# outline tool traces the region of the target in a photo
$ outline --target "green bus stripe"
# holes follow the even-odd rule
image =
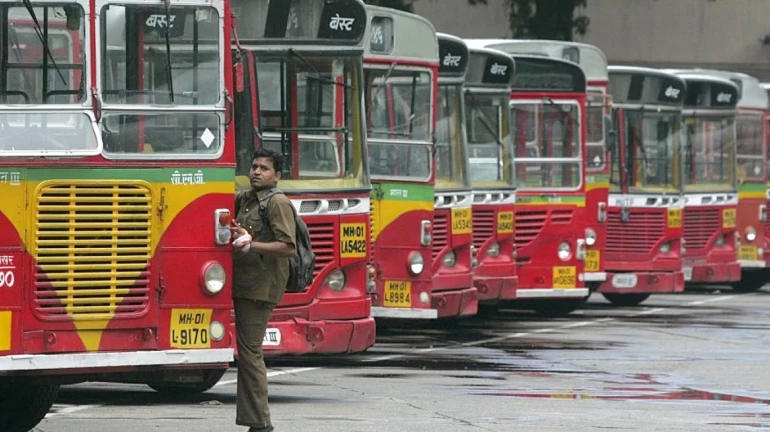
[[[193,176],[202,174],[204,183],[219,182],[233,182],[235,177],[235,168],[189,167],[163,168],[126,168],[112,167],[108,168],[100,167],[71,167],[58,168],[47,167],[45,168],[0,168],[1,172],[19,172],[21,176],[20,181],[40,181],[57,179],[80,180],[142,180],[154,183],[172,183],[175,175],[179,173],[179,178]]]
[[[434,186],[421,184],[393,183],[381,183],[373,185],[373,198],[377,200],[380,190],[382,194],[382,200],[387,201],[409,201],[430,202],[434,202]]]

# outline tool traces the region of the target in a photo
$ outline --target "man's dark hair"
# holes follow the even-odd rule
[[[283,168],[284,160],[283,155],[277,152],[263,148],[255,150],[252,156],[252,162],[258,158],[267,158],[272,160],[273,165],[275,172],[283,172]]]

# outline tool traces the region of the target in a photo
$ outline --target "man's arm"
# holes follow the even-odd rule
[[[283,195],[276,195],[271,198],[267,209],[271,232],[276,240],[269,242],[252,241],[249,248],[248,253],[258,253],[266,255],[281,257],[291,257],[295,252],[295,234],[296,226],[294,209],[290,200]]]

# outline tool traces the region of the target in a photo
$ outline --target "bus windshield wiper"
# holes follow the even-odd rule
[[[371,97],[371,102],[367,108],[366,119],[370,118],[372,108],[380,92],[385,86],[389,78],[393,72],[397,64],[396,62],[392,62],[389,68],[383,77],[381,84],[377,86],[377,88],[374,93]]]
[[[49,59],[53,65],[60,78],[65,86],[67,85],[66,79],[59,68],[51,52],[46,39],[45,38],[40,24],[30,0],[23,0],[23,3],[33,21],[35,27],[34,28],[35,32],[39,39],[42,45],[43,50],[45,54]]]
[[[170,19],[170,8],[171,10],[170,0],[165,0],[165,8],[166,28],[165,34],[166,56],[166,71],[169,91],[168,94],[171,103],[175,102],[173,81],[172,62],[171,56],[170,35],[171,20]]]
[[[309,75],[305,77],[307,80],[311,80],[320,82],[332,85],[340,86],[346,88],[351,88],[353,87],[345,83],[338,82],[334,80],[328,78],[320,77],[321,73],[316,66],[314,66],[311,62],[307,60],[304,55],[300,54],[297,50],[293,49],[289,49],[288,52],[290,55],[297,59],[312,72],[320,76],[311,76]]]
[[[499,155],[499,160],[502,160],[503,158],[504,145],[499,136],[500,132],[493,127],[487,114],[487,113],[480,109],[477,111],[482,115],[478,118],[481,123],[490,134],[498,145]],[[466,94],[470,97],[474,105],[480,107],[481,105],[470,90],[466,90]],[[498,179],[502,178],[502,167],[500,163],[498,163]]]

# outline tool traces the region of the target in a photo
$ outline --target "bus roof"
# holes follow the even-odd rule
[[[454,77],[462,79],[465,77],[468,65],[469,57],[469,51],[467,46],[461,38],[451,35],[443,33],[438,33],[439,65],[439,79],[447,77]]]
[[[737,104],[739,108],[750,108],[767,109],[768,105],[768,98],[766,90],[762,87],[758,79],[750,75],[744,73],[729,71],[705,69],[693,69],[694,72],[701,73],[707,75],[711,75],[730,80],[738,86],[740,98]]]
[[[584,93],[586,89],[586,78],[582,68],[573,62],[554,58],[538,56],[517,54],[512,56],[517,67],[513,82],[513,91],[530,92],[577,92]]]
[[[501,89],[507,92],[511,91],[515,73],[515,62],[511,56],[501,51],[487,48],[473,47],[469,47],[469,64],[465,82],[466,87],[481,87]]]
[[[437,35],[434,27],[431,22],[421,16],[395,9],[366,5],[366,13],[368,17],[365,36],[365,50],[364,54],[366,58],[377,58],[398,59],[438,63],[439,56]]]
[[[569,60],[580,65],[588,80],[599,80],[604,81],[608,80],[608,62],[605,54],[596,46],[583,43],[566,41],[523,39],[475,39],[474,42],[512,54],[524,54]]]
[[[366,12],[362,0],[336,0],[332,1],[316,0],[273,1],[267,0],[231,0],[237,33],[242,44],[251,44],[255,43],[275,45],[284,44],[298,45],[302,44],[328,46],[355,46],[361,43],[366,23]]]
[[[732,110],[736,108],[739,96],[739,89],[737,85],[729,80],[711,75],[707,75],[694,70],[663,69],[664,71],[675,74],[684,80],[687,86],[685,94],[684,108],[698,108]]]
[[[609,74],[609,88],[614,103],[623,104],[683,106],[686,89],[686,82],[678,75],[651,68],[630,66],[611,66],[608,68]]]

